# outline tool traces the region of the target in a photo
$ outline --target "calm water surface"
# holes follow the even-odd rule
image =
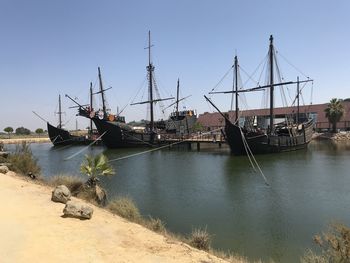
[[[232,157],[226,149],[219,150],[194,151],[169,149],[153,152],[122,160],[111,162],[117,172],[116,176],[102,179],[102,183],[108,191],[110,198],[121,195],[133,198],[143,215],[162,218],[169,230],[177,233],[188,234],[196,227],[205,227],[213,236],[213,247],[232,251],[252,259],[274,260],[278,262],[297,262],[307,247],[313,247],[312,236],[325,230],[329,223],[337,221],[350,225],[350,145],[325,142],[312,142],[307,150],[281,154],[255,156],[271,186],[266,186],[261,176],[252,170],[247,157]],[[110,160],[141,151],[141,149],[111,150],[96,146],[73,158],[64,160],[84,147],[70,147],[56,148],[48,144],[31,144],[32,150],[42,168],[42,173],[47,177],[59,174],[79,174],[79,167],[85,154],[97,154],[103,152]]]

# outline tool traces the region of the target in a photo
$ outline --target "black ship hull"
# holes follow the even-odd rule
[[[93,141],[88,139],[84,136],[77,136],[71,135],[68,131],[61,128],[56,127],[48,123],[47,124],[47,128],[49,137],[54,146],[64,145],[83,144],[88,144]]]
[[[165,144],[165,141],[160,140],[155,133],[136,132],[129,127],[123,123],[115,122],[108,121],[103,119],[100,119],[97,117],[92,118],[92,119],[101,137],[102,141],[107,148],[120,148],[153,146],[157,146]]]
[[[226,140],[230,147],[232,154],[237,155],[246,155],[248,150],[247,145],[253,154],[263,154],[284,152],[297,150],[306,148],[308,144],[311,140],[313,132],[313,128],[312,121],[309,121],[299,125],[300,129],[296,132],[292,133],[280,134],[276,134],[270,135],[263,133],[256,133],[243,131],[240,127],[231,123],[226,122],[225,128],[225,132]]]

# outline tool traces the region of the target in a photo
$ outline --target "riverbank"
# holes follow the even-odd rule
[[[345,132],[333,133],[328,132],[324,133],[315,133],[314,132],[313,139],[318,140],[325,140],[342,141],[350,141],[350,132],[348,131]]]
[[[43,143],[50,142],[49,138],[47,137],[28,137],[26,138],[16,138],[4,139],[0,139],[0,145],[1,143],[6,144],[19,144],[23,142],[32,143]]]
[[[149,230],[137,224],[129,222],[99,207],[93,206],[94,212],[92,220],[82,220],[62,217],[63,204],[50,201],[52,189],[47,186],[36,184],[17,176],[12,171],[5,174],[0,174],[0,199],[5,201],[2,205],[2,215],[0,219],[0,258],[6,262],[33,262],[43,258],[46,262],[173,262],[227,262],[207,253],[193,248],[181,242],[170,239]],[[239,260],[235,262],[244,262]]]

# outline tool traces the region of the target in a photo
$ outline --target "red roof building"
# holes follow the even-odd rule
[[[301,115],[309,114],[308,116],[314,120],[315,125],[315,129],[319,131],[332,128],[326,117],[324,111],[327,107],[328,103],[324,104],[320,104],[301,106],[299,111]],[[217,112],[211,113],[206,112],[198,115],[198,121],[207,131],[217,129],[225,125],[223,117]],[[337,125],[337,128],[343,130],[350,130],[350,101],[343,101],[342,103],[344,107],[344,112],[343,116],[340,121]],[[267,119],[269,115],[269,109],[256,109],[252,110],[247,110],[240,112],[240,120],[241,120],[247,117],[262,117]],[[297,107],[282,107],[280,108],[275,108],[274,111],[275,118],[279,118],[284,119],[286,115],[296,115]],[[228,111],[229,119],[234,121],[235,115],[235,111]]]

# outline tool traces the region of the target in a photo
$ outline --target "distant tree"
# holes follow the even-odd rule
[[[342,104],[341,105],[342,100],[334,98],[332,98],[324,111],[325,111],[325,115],[328,119],[329,121],[332,125],[332,132],[335,133],[336,133],[336,127],[341,118],[344,114],[344,108]]]
[[[16,129],[15,133],[18,135],[28,135],[32,132],[28,129],[23,127],[20,127]]]
[[[204,131],[204,127],[203,127],[202,123],[201,123],[197,121],[193,126],[193,131],[195,132]]]
[[[14,131],[12,127],[7,127],[3,130],[8,133],[9,138],[10,138],[10,134]]]
[[[35,133],[39,135],[39,136],[44,133],[44,130],[41,128],[39,128],[35,130]]]

